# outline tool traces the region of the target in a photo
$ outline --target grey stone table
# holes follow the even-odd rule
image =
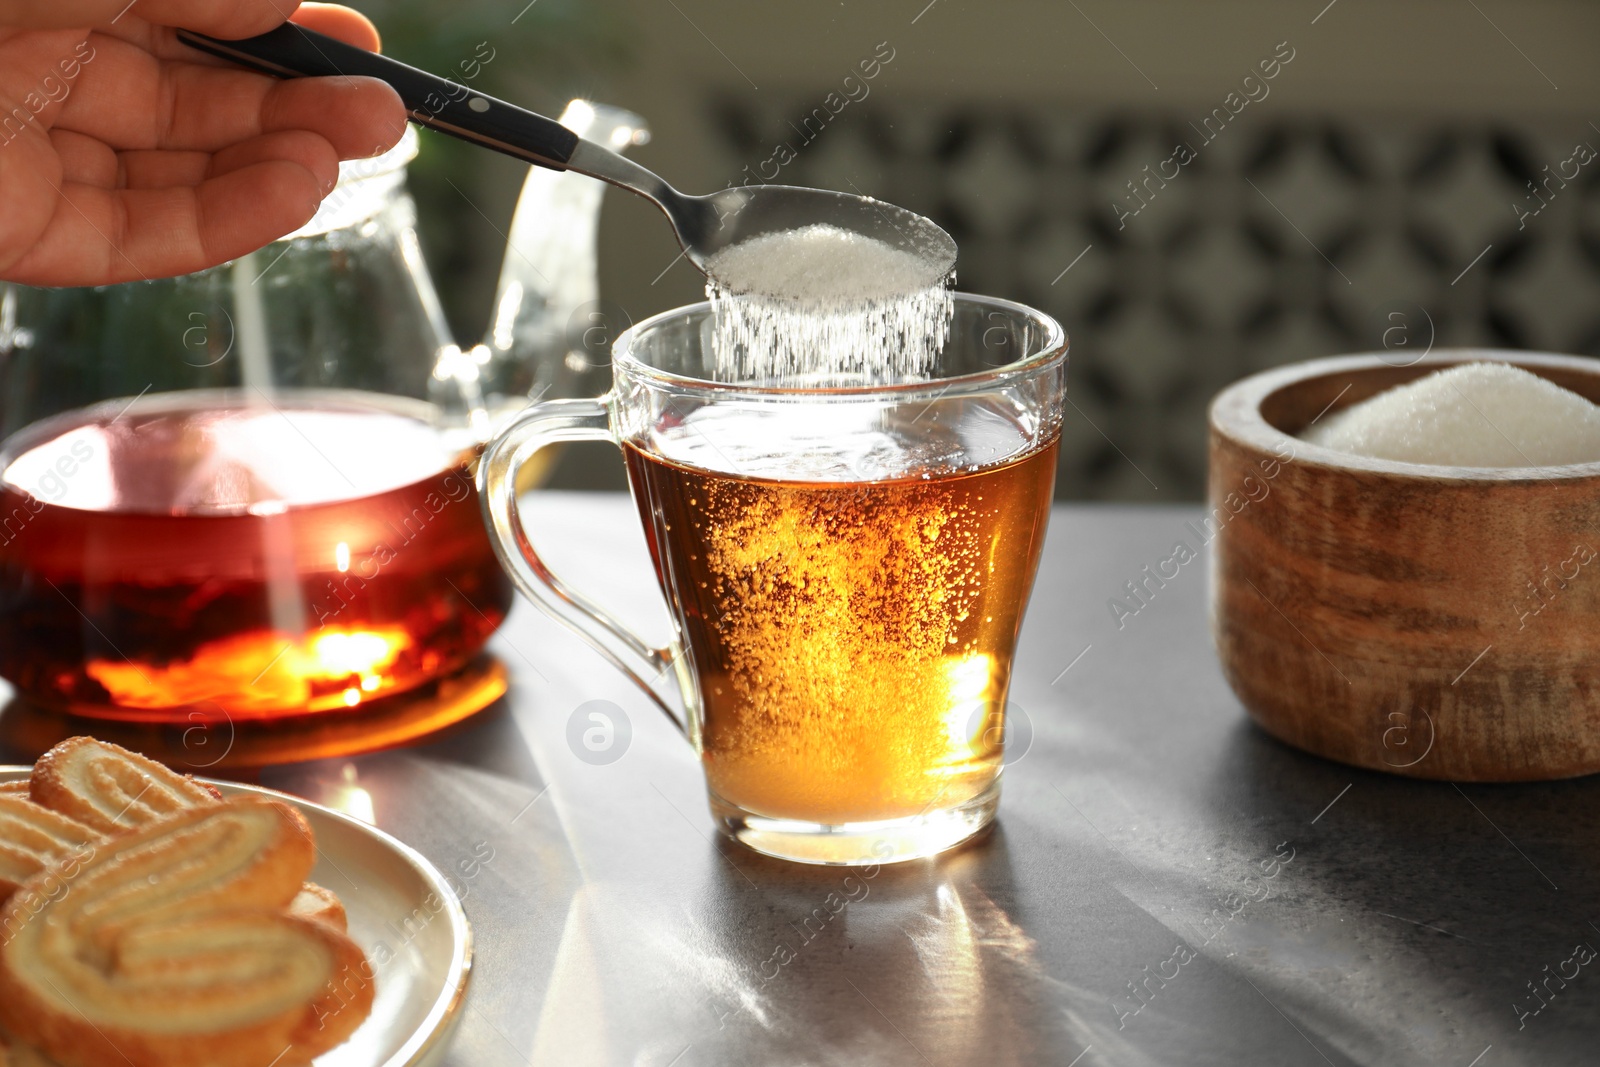
[[[355,779],[373,794],[377,822],[446,866],[492,849],[492,858],[462,890],[478,936],[477,966],[465,1020],[449,1061],[461,1067],[612,1064],[683,1067],[712,1064],[1438,1065],[1591,1064],[1600,1061],[1600,927],[1600,782],[1454,787],[1363,772],[1295,752],[1253,728],[1219,674],[1207,631],[1204,563],[1189,564],[1121,627],[1106,603],[1147,565],[1168,556],[1198,508],[1058,507],[1026,625],[1012,697],[1019,714],[998,826],[985,839],[938,859],[863,872],[784,865],[713,836],[696,760],[657,710],[574,637],[523,605],[494,643],[515,679],[509,698],[445,740],[407,750],[266,772],[263,782],[317,799]],[[566,578],[657,636],[667,628],[632,507],[623,496],[538,494],[529,508],[536,541]],[[594,699],[614,702],[623,712],[610,763],[585,762],[567,739],[574,711]]]

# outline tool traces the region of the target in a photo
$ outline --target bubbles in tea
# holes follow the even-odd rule
[[[820,426],[809,479],[806,455],[782,457],[801,472],[782,480],[762,476],[760,436],[742,453],[733,424],[688,432],[662,450],[742,472],[726,473],[652,455],[631,444],[624,451],[660,578],[690,654],[703,708],[702,755],[710,787],[720,798],[756,815],[833,825],[904,817],[957,805],[988,789],[1001,769],[1001,721],[1017,634],[1039,557],[1053,487],[1057,441],[967,470],[927,473],[937,439],[970,445],[987,428],[975,420],[965,435],[928,432],[921,456],[880,433],[855,433]]]

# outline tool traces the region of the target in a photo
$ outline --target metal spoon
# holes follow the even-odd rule
[[[667,216],[688,259],[704,273],[708,259],[721,249],[761,234],[823,223],[860,233],[921,257],[945,273],[954,266],[957,251],[953,239],[933,222],[908,210],[867,197],[801,187],[765,185],[735,187],[705,196],[684,195],[651,171],[603,147],[580,138],[555,121],[384,56],[361,49],[289,22],[268,33],[230,42],[179,29],[178,39],[191,47],[273,76],[370,76],[386,82],[398,92],[415,123],[556,171],[569,169],[613,184],[651,200]]]

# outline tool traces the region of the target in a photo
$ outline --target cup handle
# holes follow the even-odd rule
[[[488,446],[479,467],[478,482],[482,506],[496,554],[519,590],[544,612],[570,628],[641,688],[686,738],[690,735],[687,725],[655,691],[652,685],[679,660],[674,648],[653,648],[607,614],[603,608],[566,585],[547,567],[528,539],[520,516],[516,487],[516,471],[541,449],[565,441],[617,441],[611,427],[608,397],[565,399],[539,402],[519,414]]]

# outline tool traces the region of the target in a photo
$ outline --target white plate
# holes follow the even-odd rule
[[[438,870],[422,855],[387,834],[353,818],[305,800],[259,787],[212,781],[224,795],[264,795],[293,805],[304,815],[315,833],[319,856],[310,879],[338,894],[347,911],[350,935],[375,965],[377,992],[372,1015],[347,1042],[316,1060],[315,1067],[433,1067],[441,1061],[458,1021],[471,970],[472,932],[458,899]],[[27,777],[28,767],[0,767],[0,783]]]

